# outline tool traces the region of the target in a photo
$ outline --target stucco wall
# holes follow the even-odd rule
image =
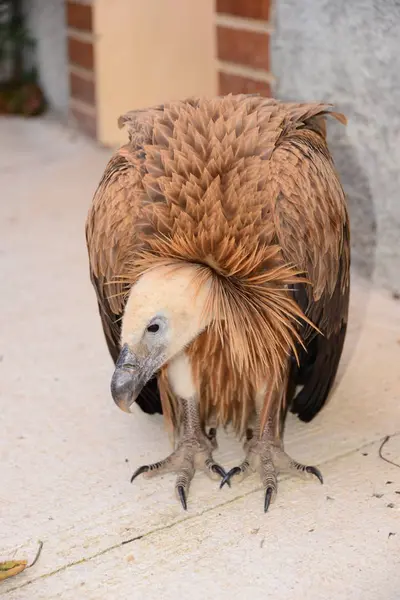
[[[368,275],[373,272],[377,282],[395,290],[400,290],[400,2],[395,0],[306,0],[276,0],[275,31],[272,42],[272,68],[277,81],[274,93],[279,98],[293,100],[323,100],[332,102],[350,119],[347,128],[335,125],[330,128],[331,145],[335,160],[348,196],[351,216],[354,266],[361,273]]]
[[[27,24],[33,36],[37,40],[36,54],[41,83],[51,108],[61,116],[66,117],[68,113],[69,92],[68,83],[68,71],[66,37],[65,11],[64,0],[24,0],[24,7],[27,18]]]

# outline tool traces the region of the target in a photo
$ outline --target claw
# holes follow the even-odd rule
[[[306,472],[309,473],[310,473],[317,477],[321,484],[323,484],[323,477],[320,471],[315,467],[311,466],[307,466],[306,468]]]
[[[220,489],[227,483],[230,487],[230,481],[231,477],[237,474],[241,473],[241,471],[240,467],[233,467],[223,478],[220,484]]]
[[[148,472],[150,468],[148,465],[144,465],[140,467],[133,473],[133,474],[130,481],[132,483],[136,477],[143,473]]]
[[[178,485],[177,488],[178,493],[182,506],[185,511],[187,510],[187,503],[184,488],[182,485]]]
[[[271,501],[272,496],[274,491],[272,487],[268,487],[266,490],[265,495],[264,507],[264,511],[265,513],[268,511]]]
[[[210,428],[210,429],[207,436],[209,440],[212,440],[216,438],[216,428]]]
[[[252,439],[254,434],[252,428],[251,430],[250,428],[246,430],[246,440],[249,441]]]
[[[217,432],[216,428],[210,428],[208,433],[206,433],[206,435],[207,439],[211,442],[212,446],[213,451],[214,450],[218,447],[217,440]]]
[[[226,478],[227,474],[225,470],[219,465],[217,464],[213,464],[211,468],[212,471],[217,473],[221,478],[223,480]],[[225,482],[230,486],[228,487],[231,487],[231,483],[229,480]]]
[[[226,476],[226,472],[225,471],[221,466],[217,464],[213,464],[211,468],[211,470],[219,475],[222,479]]]

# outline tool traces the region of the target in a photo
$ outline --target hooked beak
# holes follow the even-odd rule
[[[137,398],[145,385],[151,378],[158,367],[155,361],[150,357],[140,358],[131,352],[127,344],[124,344],[121,350],[111,382],[111,393],[114,400],[118,407],[125,412],[130,413],[130,408]]]

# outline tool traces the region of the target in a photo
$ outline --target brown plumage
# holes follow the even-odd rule
[[[255,96],[229,96],[210,100],[193,99],[126,114],[119,122],[128,129],[130,141],[113,156],[97,189],[87,222],[87,237],[92,281],[96,290],[103,327],[111,354],[116,363],[121,349],[121,325],[129,292],[145,273],[154,272],[166,277],[190,266],[192,290],[208,290],[202,311],[205,325],[181,350],[188,356],[196,392],[200,427],[232,424],[240,436],[253,425],[261,440],[266,434],[281,443],[285,415],[288,406],[307,422],[323,407],[333,383],[345,338],[349,291],[349,230],[345,199],[325,141],[325,114],[330,114],[343,122],[345,118],[321,104],[285,104]],[[160,412],[159,392],[164,414],[176,432],[186,423],[181,402],[170,383],[167,360],[159,364],[158,378],[146,382],[136,400],[146,412]],[[276,483],[269,481],[264,485],[275,491]],[[296,397],[294,390],[303,385]]]

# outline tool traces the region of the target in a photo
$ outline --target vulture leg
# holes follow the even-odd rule
[[[210,429],[208,435],[203,431],[200,422],[197,400],[193,399],[180,399],[182,419],[182,437],[173,453],[165,459],[153,464],[141,466],[132,476],[131,482],[139,475],[143,473],[147,478],[171,472],[177,473],[175,488],[177,496],[185,510],[187,509],[187,498],[190,484],[196,469],[201,469],[212,479],[220,479],[226,476],[225,470],[213,460],[212,453],[217,447],[216,432],[214,428]]]
[[[291,458],[284,450],[283,443],[283,433],[286,410],[286,392],[282,393],[269,391],[267,394],[263,393],[264,405],[258,412],[257,423],[253,433],[250,429],[246,435],[244,446],[246,454],[244,461],[238,466],[232,468],[221,481],[220,488],[234,478],[239,482],[252,473],[259,473],[265,492],[264,509],[266,513],[271,503],[275,500],[277,489],[277,475],[282,472],[308,478],[316,477],[322,484],[323,480],[322,475],[316,467],[304,465]],[[260,430],[261,420],[265,420],[265,426]]]

